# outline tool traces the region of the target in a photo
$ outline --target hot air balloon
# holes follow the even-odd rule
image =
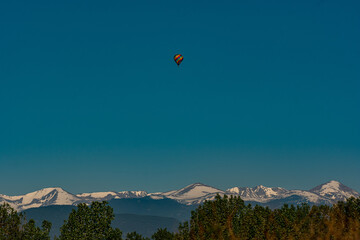
[[[177,54],[174,56],[174,60],[179,67],[180,64],[183,60],[183,56],[181,54]]]

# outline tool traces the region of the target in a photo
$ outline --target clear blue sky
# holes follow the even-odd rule
[[[0,193],[9,195],[22,194],[45,187],[58,186],[73,193],[115,190],[129,190],[164,191],[199,182],[223,189],[236,186],[280,186],[292,189],[308,189],[334,178],[360,192],[360,1],[261,1],[257,0],[239,1],[93,1],[45,1],[1,1],[0,9]],[[177,53],[183,54],[184,60],[178,69],[172,58]]]

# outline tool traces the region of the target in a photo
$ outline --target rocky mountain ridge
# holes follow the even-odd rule
[[[104,192],[85,193],[74,195],[58,187],[54,188],[45,188],[28,194],[17,196],[8,196],[0,194],[0,203],[4,202],[9,203],[12,207],[18,211],[22,211],[27,209],[55,205],[76,205],[80,203],[90,203],[93,201],[108,201],[114,199],[139,198],[148,197],[154,199],[173,199],[180,203],[187,205],[193,205],[200,204],[206,200],[213,200],[217,194],[222,195],[229,195],[240,196],[244,201],[262,205],[276,206],[283,203],[296,204],[300,204],[304,202],[314,205],[323,204],[331,205],[339,201],[343,201],[352,196],[356,197],[360,197],[359,193],[337,181],[330,181],[314,188],[308,191],[302,190],[289,190],[279,187],[267,187],[260,185],[252,188],[246,187],[234,187],[224,191],[204,184],[198,183],[192,184],[181,189],[166,192],[152,193],[148,193],[144,191],[128,191],[114,192],[116,191]]]

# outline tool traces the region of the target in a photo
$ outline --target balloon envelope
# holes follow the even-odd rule
[[[183,60],[183,56],[181,54],[177,54],[174,56],[174,60],[179,67],[180,64]]]

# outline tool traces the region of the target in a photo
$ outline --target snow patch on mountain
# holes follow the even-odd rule
[[[22,204],[25,205],[29,205],[35,203],[50,203],[51,201],[51,205],[67,205],[71,204],[75,201],[80,200],[75,196],[67,192],[61,188],[46,188],[41,190],[30,193],[27,194],[23,196],[22,200]]]
[[[360,197],[360,194],[348,187],[337,181],[330,181],[326,183],[318,186],[308,191],[330,199],[333,200],[334,203],[338,201],[343,201],[351,197]]]
[[[17,210],[20,211],[30,208],[34,208],[43,206],[56,205],[73,205],[73,203],[79,201],[80,199],[74,195],[65,191],[61,188],[46,188],[33,192],[20,196],[10,196],[2,195],[0,202],[6,202],[8,203]]]
[[[223,191],[206,185],[201,183],[196,183],[187,186],[181,189],[167,192],[163,193],[158,193],[150,194],[150,197],[154,199],[168,198],[176,200],[181,203],[189,205],[194,204],[199,204],[206,200],[210,200],[214,198],[217,194],[223,195],[226,193]]]
[[[76,195],[78,197],[82,199],[86,199],[95,201],[116,199],[129,198],[137,198],[144,197],[148,195],[147,192],[143,191],[125,191],[117,192],[112,191],[108,192],[100,192],[88,193],[84,193]]]
[[[231,188],[226,191],[226,194],[239,196],[245,201],[249,201],[266,202],[274,199],[281,198],[284,194],[289,193],[289,190],[283,189],[285,188],[275,187],[271,188],[260,185],[252,188],[246,187],[237,187]]]
[[[162,199],[167,198],[172,199],[187,205],[200,204],[207,200],[213,200],[218,193],[220,196],[227,195],[239,196],[245,201],[249,201],[261,204],[270,204],[275,202],[280,204],[290,202],[296,204],[303,202],[314,204],[326,204],[330,205],[339,201],[343,201],[351,197],[360,197],[360,194],[348,187],[336,181],[331,181],[313,188],[309,191],[301,190],[289,190],[279,187],[267,187],[260,185],[252,188],[246,187],[234,187],[224,191],[204,184],[198,183],[192,184],[183,188],[166,192],[148,193],[144,191],[124,191],[118,192],[114,191],[104,192],[85,193],[74,195],[58,187],[54,188],[46,188],[20,196],[9,196],[0,194],[0,203],[6,202],[17,211],[22,211],[26,209],[54,205],[76,205],[80,203],[84,203],[89,204],[93,201],[109,201],[113,199],[136,198],[149,197],[153,199]]]
[[[117,198],[140,198],[145,197],[149,194],[145,191],[121,191],[120,193],[119,191]]]
[[[318,195],[307,191],[301,190],[290,190],[282,197],[286,198],[284,197],[296,196],[300,196],[307,200],[307,202],[310,202],[315,204],[319,204],[323,203],[330,204],[330,203],[331,202],[327,201]]]

